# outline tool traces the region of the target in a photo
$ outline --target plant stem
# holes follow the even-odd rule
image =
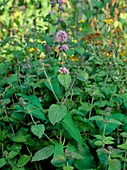
[[[50,142],[54,144],[55,144],[51,138],[46,135],[48,134],[43,133],[44,136],[48,139],[49,139]],[[37,124],[34,119],[31,113],[30,114],[31,118],[35,126],[36,124],[37,126]]]
[[[93,95],[91,102],[92,107],[89,112],[89,119],[91,116],[92,111],[93,107],[94,97]]]
[[[52,92],[54,95],[58,103],[60,103],[59,99],[58,98],[55,93],[55,92],[51,83],[51,81],[46,72],[45,67],[44,69],[44,73],[46,77],[52,91]]]
[[[127,151],[125,151],[124,161],[125,159],[124,164],[123,170],[126,170],[126,163]]]

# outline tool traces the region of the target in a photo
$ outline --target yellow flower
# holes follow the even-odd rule
[[[124,62],[127,62],[127,60],[125,58],[121,60]]]
[[[14,14],[14,19],[16,19],[20,16],[20,12],[18,11],[17,10]]]
[[[42,52],[39,57],[41,58],[39,59],[44,59],[45,57],[45,56],[44,52]]]
[[[71,57],[70,55],[70,60],[73,61],[78,61],[78,57],[74,56],[74,53]]]
[[[121,52],[121,56],[124,57],[122,56],[126,56],[127,52],[127,50],[125,50]]]
[[[76,29],[76,26],[74,26],[76,25],[72,26],[72,28]]]
[[[82,28],[80,26],[79,31],[82,31]]]
[[[45,40],[40,43],[45,44],[46,44],[46,41]]]
[[[78,23],[84,23],[84,20],[79,20]]]
[[[55,47],[54,50],[55,52],[59,52],[59,49],[58,51]]]
[[[108,24],[114,23],[113,22],[113,20],[111,19],[107,19],[103,21]]]
[[[77,40],[75,39],[72,41],[75,43],[77,43]]]
[[[29,52],[33,52],[35,49],[33,47],[29,49]]]
[[[101,45],[103,43],[101,41],[97,41],[93,43],[96,45]]]
[[[111,54],[107,52],[105,55],[107,56],[105,57],[111,57]]]

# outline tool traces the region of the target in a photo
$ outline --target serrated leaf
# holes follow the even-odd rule
[[[30,156],[26,155],[22,155],[18,161],[17,166],[18,167],[22,167],[27,164],[30,160]]]
[[[83,47],[76,47],[75,50],[81,55],[83,55],[85,51]]]
[[[82,143],[81,136],[79,130],[75,125],[73,120],[70,114],[67,114],[63,120],[62,123],[63,127],[67,130],[70,135],[71,136],[78,142],[81,144]]]
[[[50,122],[54,125],[56,123],[62,120],[67,113],[67,109],[66,107],[67,106],[61,105],[52,104],[49,109],[48,114]]]
[[[9,158],[10,159],[14,158],[17,154],[18,155],[19,152],[11,150],[13,151],[9,152],[8,156]]]
[[[81,81],[86,81],[87,80],[89,76],[88,73],[84,72],[82,72],[77,75],[77,79]]]
[[[55,147],[53,159],[51,161],[52,164],[57,167],[62,167],[66,165],[66,160],[63,149],[63,145],[60,143],[55,143]]]
[[[32,162],[37,161],[38,161],[46,159],[52,155],[54,151],[54,146],[52,145],[48,145],[50,146],[47,146],[43,148],[36,152],[33,158],[32,157]]]
[[[37,125],[33,125],[31,126],[31,130],[34,135],[38,136],[39,140],[41,138],[44,133],[45,129],[44,125],[43,124],[39,124]]]
[[[61,85],[63,85],[66,91],[68,88],[69,88],[72,81],[71,76],[68,74],[59,74],[57,77]]]
[[[121,162],[117,159],[110,159],[109,161],[109,165],[108,170],[121,170]]]

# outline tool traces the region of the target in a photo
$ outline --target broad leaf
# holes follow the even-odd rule
[[[67,113],[67,109],[66,107],[67,106],[61,105],[52,104],[49,109],[48,114],[50,122],[54,125],[56,123],[62,120]]]
[[[22,167],[27,164],[30,160],[30,156],[26,155],[22,155],[18,161],[17,166],[18,167]]]
[[[112,159],[110,160],[109,161],[109,165],[108,170],[121,170],[121,162],[117,159]]]
[[[32,162],[37,161],[43,160],[48,158],[53,154],[54,150],[54,146],[52,145],[48,145],[50,146],[47,146],[43,148],[36,152],[33,158],[32,157]]]
[[[39,124],[37,125],[32,125],[31,127],[31,131],[32,131],[34,135],[38,136],[39,140],[41,138],[44,133],[45,129],[44,125],[43,124]]]
[[[1,158],[0,161],[0,168],[4,166],[6,163],[6,159],[5,158]]]
[[[66,91],[70,86],[71,82],[72,82],[71,77],[69,74],[68,74],[59,74],[58,77],[57,77],[61,85],[62,84],[64,87]]]
[[[66,161],[63,149],[63,145],[59,143],[55,143],[55,147],[53,159],[51,161],[52,164],[57,167],[62,167],[66,165]]]
[[[70,114],[68,113],[65,117],[62,122],[63,127],[67,130],[71,137],[72,136],[77,142],[82,143],[81,136],[79,130],[75,125],[73,120]]]

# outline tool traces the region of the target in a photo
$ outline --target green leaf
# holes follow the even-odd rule
[[[18,96],[22,97],[26,100],[31,104],[35,106],[39,109],[42,109],[43,110],[42,106],[37,96],[33,95],[28,96],[24,94],[20,94],[19,92]]]
[[[81,55],[83,55],[85,51],[83,47],[76,47],[75,50]]]
[[[62,84],[64,87],[66,91],[68,88],[69,88],[72,81],[71,76],[68,74],[59,74],[57,77],[61,85]]]
[[[22,142],[23,143],[27,141],[26,138],[26,136],[19,134],[15,135],[17,136],[12,137],[12,141],[17,142]]]
[[[100,140],[96,141],[95,140],[94,145],[99,146],[103,146],[103,145],[102,141],[98,141]]]
[[[67,106],[61,105],[52,104],[49,109],[48,114],[50,122],[54,125],[56,123],[62,120],[67,113],[67,109],[66,107]]]
[[[13,151],[9,152],[8,156],[9,158],[10,159],[14,158],[17,154],[18,155],[19,152],[11,150]]]
[[[73,120],[72,119],[71,115],[68,113],[65,117],[62,122],[62,126],[67,130],[70,135],[71,136],[78,142],[81,144],[82,143],[81,136],[79,130],[75,125]]]
[[[18,167],[22,167],[27,164],[30,160],[30,156],[26,155],[22,155],[18,161],[17,166]]]
[[[39,110],[38,108],[31,104],[28,104],[28,105],[25,110],[26,115],[27,114],[31,114],[35,117],[42,120],[46,120],[46,118],[42,110]]]
[[[11,76],[7,78],[7,83],[10,84],[11,84],[18,81],[18,76],[16,74],[12,74]]]
[[[37,125],[33,125],[31,126],[31,130],[34,135],[38,136],[39,140],[41,138],[44,133],[45,129],[44,125],[43,124],[39,124]]]
[[[78,76],[76,78],[81,81],[86,81],[88,78],[89,77],[88,73],[84,72],[82,72],[76,75]]]
[[[4,63],[0,63],[0,75],[6,73],[8,70],[5,64]]]
[[[67,166],[63,167],[63,170],[73,170],[75,168],[72,166]]]
[[[60,143],[55,143],[55,147],[53,159],[51,161],[52,164],[57,167],[62,167],[66,165],[66,161],[63,149],[63,145]]]
[[[57,77],[53,78],[50,80],[54,91],[56,95],[57,93],[58,97],[61,93],[60,85],[57,78],[55,78]],[[45,86],[51,90],[52,92],[52,88],[50,86],[48,81],[46,79],[44,82]]]
[[[1,158],[0,161],[0,168],[4,166],[6,163],[6,159],[5,158]]]
[[[127,94],[126,92],[123,96],[124,105],[127,110]]]
[[[46,159],[52,155],[54,151],[54,146],[52,145],[48,145],[50,146],[47,146],[43,148],[36,152],[33,158],[32,157],[32,162],[37,161],[38,161]]]
[[[123,144],[117,146],[118,148],[123,150],[127,150],[127,143],[123,143]]]
[[[121,162],[117,159],[110,159],[109,161],[109,165],[108,170],[121,170]]]

